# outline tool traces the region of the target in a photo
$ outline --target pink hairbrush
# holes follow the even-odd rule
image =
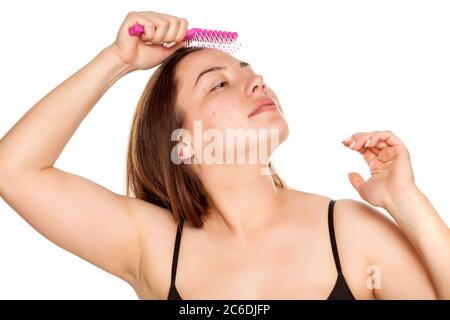
[[[230,32],[214,30],[210,30],[197,28],[193,28],[188,30],[187,31],[184,39],[185,43],[185,47],[200,47],[204,48],[221,50],[230,53],[236,52],[239,48],[240,44],[236,42],[238,36],[238,32]],[[139,24],[136,24],[128,29],[130,36],[139,36],[146,32],[143,26]]]

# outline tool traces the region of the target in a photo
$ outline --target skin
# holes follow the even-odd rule
[[[171,213],[147,202],[117,194],[87,179],[54,167],[55,161],[83,119],[113,83],[128,73],[153,67],[179,47],[188,23],[178,18],[152,12],[132,12],[125,18],[115,42],[103,50],[90,62],[33,106],[0,141],[0,195],[19,214],[40,233],[55,244],[129,283],[141,299],[167,299],[176,225]],[[270,177],[258,174],[257,165],[193,165],[214,200],[214,206],[204,228],[198,229],[185,225],[181,244],[176,285],[184,299],[326,299],[334,286],[337,276],[328,233],[327,216],[329,197],[296,190],[277,191]],[[357,200],[339,198],[334,209],[336,239],[343,273],[356,299],[435,299],[447,290],[435,262],[436,256],[444,256],[443,248],[423,254],[433,244],[447,244],[443,240],[447,231],[431,213],[430,206],[408,185],[399,184],[393,174],[385,174],[386,179],[380,179],[369,188],[357,175],[351,175],[351,181],[366,201],[385,205],[403,229],[372,206]],[[203,120],[206,128],[218,127],[279,128],[284,140],[289,133],[282,111],[266,112],[249,119],[246,113],[260,95],[276,96],[250,68],[239,68],[237,59],[225,54],[208,50],[191,54],[178,66],[177,75],[182,83],[177,99],[188,115],[187,129],[195,118]],[[197,74],[214,63],[229,67],[228,72],[206,76],[199,90],[193,92],[188,89]],[[382,271],[381,289],[367,288],[367,267],[377,265]],[[147,25],[146,34],[140,38],[126,37],[127,29],[136,22]],[[225,79],[231,83],[208,96],[204,95],[206,89]],[[182,149],[185,157],[198,157],[188,140]],[[172,48],[144,44],[161,41],[178,43]],[[435,224],[418,227],[424,222],[419,217],[432,218]],[[432,244],[423,240],[436,231],[440,231]],[[353,136],[361,145],[370,135]],[[416,213],[407,203],[417,204],[421,211]],[[407,194],[402,196],[387,196],[386,185],[394,195]],[[382,191],[383,197],[377,198],[374,191]],[[381,172],[393,172],[394,165]],[[407,212],[414,212],[413,218],[408,218]],[[401,157],[402,169],[407,158]]]
[[[178,98],[178,103],[187,116],[186,127],[192,134],[194,120],[201,120],[204,131],[213,128],[219,129],[225,137],[225,130],[229,128],[258,129],[279,129],[280,142],[284,141],[288,134],[288,127],[281,109],[274,111],[262,113],[249,118],[248,115],[257,99],[264,96],[272,98],[279,104],[278,99],[272,90],[264,84],[262,76],[256,73],[249,67],[239,68],[239,61],[230,55],[219,51],[207,50],[193,53],[180,62],[176,73],[180,83]],[[267,175],[260,175],[260,163],[248,164],[201,164],[191,166],[201,179],[212,198],[215,205],[212,211],[212,217],[205,225],[205,229],[230,232],[245,242],[246,230],[271,221],[281,203],[271,177]],[[218,71],[205,74],[195,86],[197,75],[202,71],[216,65],[228,67],[226,71]],[[196,156],[192,141],[187,136],[184,140],[188,144],[184,149],[184,154]],[[255,147],[248,144],[240,150],[235,149],[235,153],[247,151]],[[234,178],[240,176],[239,183]]]

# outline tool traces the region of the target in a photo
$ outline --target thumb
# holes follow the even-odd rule
[[[362,188],[365,182],[361,175],[355,172],[352,172],[348,174],[348,179],[349,177],[350,182],[354,188],[358,191],[358,192],[362,197]]]

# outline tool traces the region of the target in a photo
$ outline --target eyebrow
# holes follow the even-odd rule
[[[196,86],[201,76],[202,76],[206,74],[211,72],[224,70],[228,68],[224,67],[220,66],[221,67],[215,67],[209,68],[203,71],[199,74],[195,83],[194,87]],[[249,63],[241,61],[239,64],[240,68],[248,67],[252,67],[251,66]]]

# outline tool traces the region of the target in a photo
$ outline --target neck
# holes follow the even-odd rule
[[[261,175],[261,165],[209,165],[202,168],[200,173],[200,177],[212,201],[212,205],[209,211],[209,215],[205,221],[204,228],[209,230],[230,232],[239,238],[244,238],[253,231],[255,231],[271,224],[279,213],[282,202],[281,192],[275,185],[271,175]]]

